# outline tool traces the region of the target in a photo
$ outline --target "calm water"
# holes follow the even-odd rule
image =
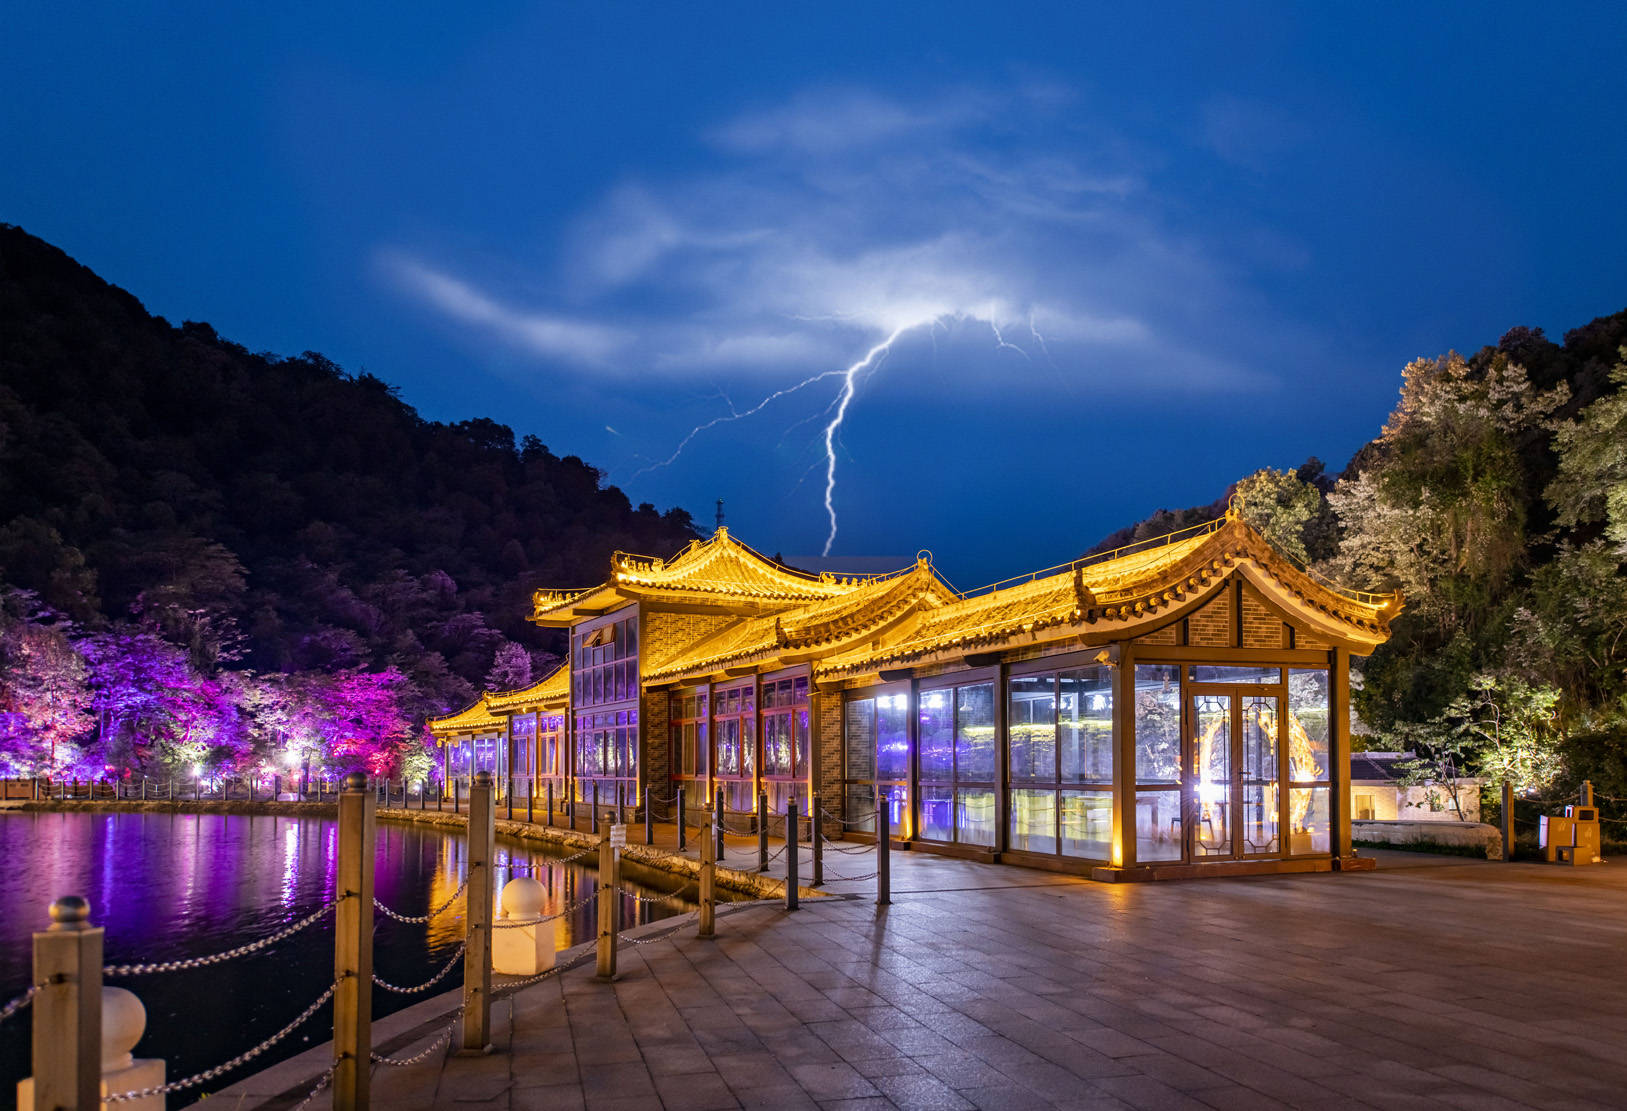
[[[214,953],[262,937],[304,916],[335,896],[336,832],[331,820],[278,817],[0,812],[0,1004],[26,989],[31,975],[31,932],[48,924],[47,906],[57,896],[80,893],[90,901],[92,922],[106,928],[105,964],[156,962]],[[107,980],[137,993],[148,1011],[147,1032],[135,1055],[166,1058],[170,1081],[189,1076],[248,1049],[295,1017],[332,982],[332,916],[265,951],[201,970]],[[420,915],[448,900],[465,873],[465,839],[448,831],[380,823],[377,834],[376,896],[403,914]],[[376,917],[375,958],[377,976],[400,985],[420,984],[449,959],[463,937],[465,904],[462,897],[427,927]],[[550,889],[548,914],[593,892],[597,874],[573,864],[561,865],[535,849],[499,844],[498,884],[517,874],[533,874]],[[274,1048],[236,1072],[170,1099],[174,1107],[331,1038],[331,1004]],[[16,1080],[29,1073],[29,1021],[26,1011],[0,1025],[0,1108],[14,1105]],[[555,921],[560,948],[596,936],[593,903]],[[375,1018],[461,984],[456,969],[428,992],[405,996],[374,988]],[[622,922],[629,924],[685,913],[693,904],[644,905],[623,897]]]

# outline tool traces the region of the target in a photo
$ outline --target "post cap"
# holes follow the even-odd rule
[[[61,926],[72,926],[87,922],[90,914],[90,904],[84,897],[76,895],[66,895],[52,902],[49,908],[49,914],[54,924]]]
[[[342,782],[343,789],[347,791],[364,791],[367,785],[366,776],[360,772],[353,772],[346,775]]]
[[[492,774],[488,771],[479,771],[474,777],[474,783],[479,786],[488,787],[492,785]]]

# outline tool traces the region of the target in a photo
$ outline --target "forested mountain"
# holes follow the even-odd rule
[[[1453,352],[1405,367],[1399,402],[1378,436],[1359,451],[1335,482],[1314,458],[1296,471],[1263,470],[1242,479],[1211,506],[1158,514],[1103,541],[1109,547],[1214,517],[1234,495],[1245,515],[1280,547],[1336,581],[1363,589],[1404,591],[1407,608],[1393,624],[1392,639],[1363,663],[1355,701],[1369,745],[1419,751],[1418,776],[1474,774],[1511,779],[1531,797],[1568,792],[1584,777],[1603,787],[1618,839],[1627,826],[1627,310],[1571,330],[1558,345],[1537,329],[1517,327],[1466,359]]]
[[[60,251],[16,227],[0,224],[0,574],[13,620],[71,628],[77,636],[142,633],[179,648],[199,674],[369,673],[393,667],[413,689],[412,714],[468,701],[502,656],[498,679],[512,682],[543,666],[559,645],[523,621],[532,588],[598,582],[614,549],[669,554],[694,535],[687,512],[633,505],[595,469],[489,419],[446,424],[424,420],[384,382],[368,374],[350,375],[315,352],[287,358],[250,352],[201,323],[170,324]]]

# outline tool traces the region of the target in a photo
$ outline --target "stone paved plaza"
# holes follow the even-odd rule
[[[375,1108],[621,1109],[804,1108],[1412,1108],[1601,1108],[1627,1104],[1627,867],[1565,868],[1386,853],[1377,872],[1110,886],[1025,870],[895,853],[893,906],[880,910],[864,898],[807,900],[796,914],[758,903],[719,917],[717,941],[696,940],[692,923],[663,940],[621,950],[619,983],[595,983],[591,962],[502,1002],[493,1014],[499,1053],[482,1059],[432,1057],[420,1066],[375,1071]],[[209,1106],[290,1106],[294,1100],[250,1097],[248,1090],[293,1092],[297,1060]],[[445,1021],[392,1037],[387,1049],[399,1057],[418,1052]],[[863,856],[841,865],[856,874]]]

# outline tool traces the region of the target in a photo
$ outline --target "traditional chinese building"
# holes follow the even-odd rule
[[[813,794],[858,837],[874,836],[877,801],[887,807],[893,839],[903,847],[1123,879],[1330,869],[1357,865],[1350,843],[1349,662],[1383,642],[1402,599],[1347,590],[1315,578],[1278,552],[1234,513],[1214,522],[965,594],[950,589],[926,558],[890,575],[851,578],[803,573],[760,555],[721,529],[668,560],[617,554],[605,582],[585,590],[537,592],[531,621],[569,630],[569,660],[555,673],[527,690],[488,693],[462,713],[431,720],[448,778],[491,769],[502,783],[531,782],[563,799],[685,796],[691,815],[706,810],[721,791],[730,810],[751,810],[762,791],[777,815],[794,796],[805,815]]]

